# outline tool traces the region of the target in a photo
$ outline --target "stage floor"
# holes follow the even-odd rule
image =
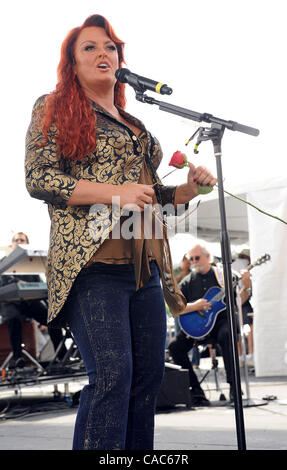
[[[71,450],[73,429],[77,411],[77,404],[73,405],[72,400],[87,382],[85,374],[75,374],[71,376],[59,377],[49,377],[41,384],[30,383],[20,387],[0,387],[0,398],[0,450]],[[202,384],[206,394],[212,404],[208,407],[188,408],[182,404],[165,410],[157,410],[155,422],[155,450],[238,450],[236,429],[235,412],[229,401],[220,401],[214,380],[214,374],[212,370]],[[241,380],[243,395],[245,433],[247,450],[287,450],[286,432],[287,428],[287,377],[256,378],[252,373],[248,376],[249,392],[249,401],[247,401],[244,375]],[[230,388],[224,381],[224,372],[220,361],[219,374],[222,390],[228,398]],[[210,359],[203,359],[197,372],[201,378],[210,367]]]

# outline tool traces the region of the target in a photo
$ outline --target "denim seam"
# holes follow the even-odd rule
[[[85,431],[84,442],[84,448],[88,450],[89,441],[90,441],[88,433],[90,434],[89,430],[91,426],[92,416],[94,408],[94,402],[96,401],[96,397],[97,391],[99,387],[99,383],[98,382],[100,373],[99,375],[97,372],[95,386],[93,397],[90,402],[90,404],[87,422]],[[96,368],[97,371],[101,370],[100,369],[100,362],[97,358],[97,356],[96,352],[94,348],[93,338],[89,327],[89,322],[88,322],[86,317],[85,308],[83,308],[82,303],[81,297],[77,292],[77,296],[80,307],[81,314],[84,321],[91,348],[93,350]]]

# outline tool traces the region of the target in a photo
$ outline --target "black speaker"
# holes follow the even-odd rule
[[[164,408],[169,408],[179,404],[186,405],[187,407],[191,407],[191,399],[189,378],[189,374],[188,370],[182,368],[169,363],[165,363],[165,369],[163,381],[158,395],[157,402],[157,410]]]

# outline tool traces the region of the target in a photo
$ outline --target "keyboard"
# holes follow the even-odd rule
[[[33,300],[41,300],[47,298],[47,284],[44,282],[14,282],[1,287],[0,288],[0,301],[10,301]]]

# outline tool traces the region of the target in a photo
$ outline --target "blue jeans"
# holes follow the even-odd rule
[[[151,276],[147,284],[137,291],[133,264],[113,265],[101,263],[95,263],[88,268],[83,268],[74,284],[64,308],[67,320],[83,359],[89,380],[89,384],[85,386],[81,392],[78,412],[75,426],[73,450],[90,449],[120,450],[133,449],[153,449],[154,425],[154,418],[157,396],[164,373],[164,355],[166,335],[166,311],[156,262],[150,262]]]

